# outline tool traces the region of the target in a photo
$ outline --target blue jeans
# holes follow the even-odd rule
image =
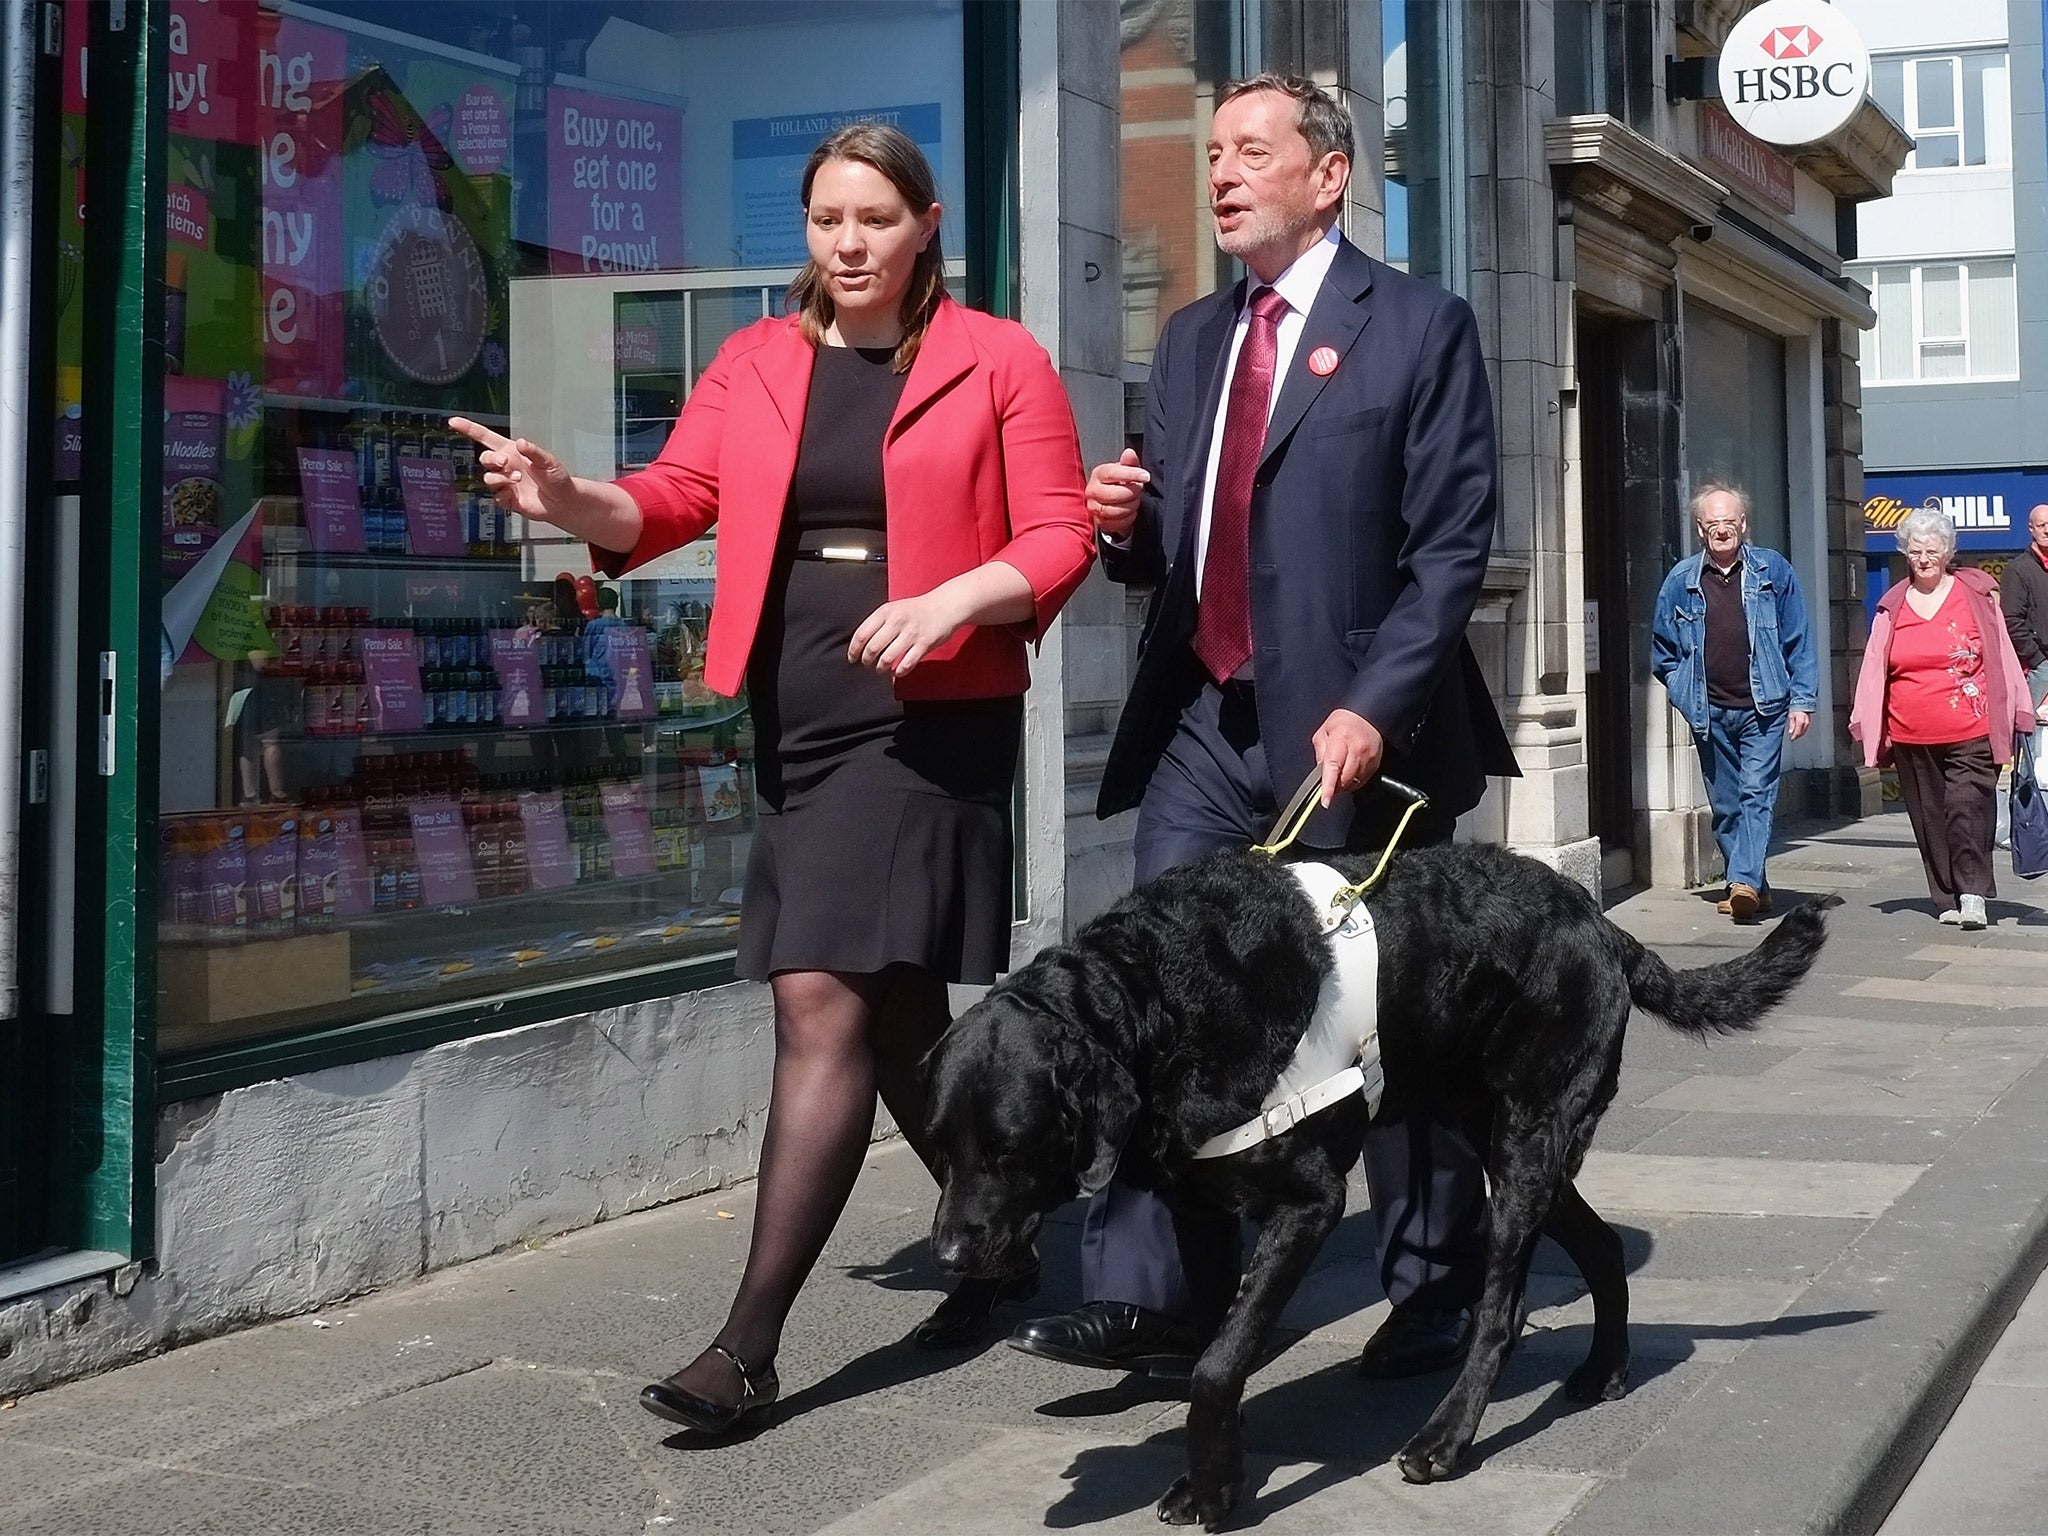
[[[1728,884],[1746,884],[1761,892],[1767,891],[1765,862],[1778,786],[1786,713],[1764,716],[1751,709],[1733,709],[1710,706],[1707,737],[1698,745],[1713,816],[1713,831],[1726,862]]]

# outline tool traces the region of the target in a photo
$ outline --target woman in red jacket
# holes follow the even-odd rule
[[[897,129],[864,123],[835,133],[812,154],[801,183],[810,261],[790,290],[790,315],[761,321],[729,338],[691,393],[665,450],[648,470],[611,483],[575,478],[545,449],[457,421],[481,446],[486,481],[511,508],[591,542],[600,568],[617,575],[719,527],[719,561],[704,676],[722,694],[748,687],[756,721],[761,815],[745,879],[738,970],[773,987],[777,1050],[751,1249],[730,1317],[703,1355],[641,1394],[650,1412],[713,1433],[765,1413],[779,1389],[772,1365],[788,1311],[849,1196],[871,1134],[876,1092],[929,1167],[917,1064],[948,1023],[947,982],[987,982],[1006,967],[1012,874],[1008,814],[1019,753],[1028,650],[1087,572],[1094,551],[1072,414],[1048,357],[1021,326],[964,309],[945,296],[934,175],[917,146]],[[916,1333],[934,1348],[971,1339],[999,1299],[1026,1284],[965,1280]]]

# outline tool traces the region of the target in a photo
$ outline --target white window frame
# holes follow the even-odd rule
[[[1922,387],[2018,380],[2018,370],[1993,374],[1971,372],[1972,267],[2012,266],[2017,284],[2016,259],[2011,254],[1979,254],[1967,256],[1945,256],[1917,261],[1881,261],[1856,264],[1850,273],[1876,296],[1876,273],[1882,269],[1905,269],[1909,277],[1912,368],[1911,377],[1880,378],[1882,362],[1878,352],[1880,325],[1862,333],[1863,388]],[[1957,268],[1960,274],[1960,333],[1931,336],[1926,333],[1923,293],[1923,271],[1936,266]],[[1921,371],[1927,346],[1962,346],[1965,371],[1954,375],[1927,376]],[[2018,295],[2014,292],[2014,338],[2016,343]]]
[[[1914,143],[1899,174],[1938,175],[2011,168],[2012,156],[2011,54],[2007,46],[2001,43],[1975,47],[1962,47],[1946,52],[1924,52],[1883,55],[1873,65],[1897,64],[1901,67],[1903,127]],[[1986,159],[1981,164],[1968,164],[1965,126],[1969,113],[1963,96],[1969,79],[1963,63],[1967,57],[1997,53],[2004,61],[2007,86],[2002,131],[1995,131],[1988,105],[1983,108]],[[1952,125],[1922,128],[1918,121],[1918,66],[1924,63],[1948,63],[1954,88],[1955,120]],[[1958,158],[1957,165],[1921,167],[1918,163],[1920,137],[1950,135],[1956,139]],[[1993,158],[1994,149],[2002,149],[2003,158]]]

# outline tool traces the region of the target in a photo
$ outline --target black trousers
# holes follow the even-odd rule
[[[1380,1277],[1391,1302],[1449,1309],[1471,1305],[1479,1294],[1489,1222],[1481,1154],[1454,1118],[1415,1114],[1369,1130],[1363,1158],[1377,1225]],[[1250,685],[1205,683],[1180,717],[1177,731],[1141,803],[1135,837],[1137,883],[1219,848],[1263,842],[1280,807],[1266,767]],[[1081,1254],[1084,1299],[1129,1302],[1194,1322],[1206,1337],[1220,1321],[1235,1294],[1243,1263],[1237,1217],[1174,1207],[1158,1196],[1117,1179],[1090,1200],[1083,1219]],[[1382,847],[1394,821],[1385,796],[1357,821],[1351,852]],[[1456,819],[1430,811],[1411,822],[1403,847],[1448,842]]]
[[[1953,743],[1933,745],[1894,743],[1891,750],[1903,798],[1921,856],[1929,893],[1943,911],[1957,907],[1960,893],[1995,896],[1992,862],[1998,768],[1986,736]]]

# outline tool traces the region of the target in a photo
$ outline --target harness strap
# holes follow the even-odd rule
[[[1368,1113],[1376,1113],[1384,1084],[1376,1040],[1366,1060],[1279,1102],[1246,1123],[1206,1141],[1191,1154],[1196,1161],[1235,1155],[1279,1136],[1319,1112],[1361,1092],[1366,1096]]]

